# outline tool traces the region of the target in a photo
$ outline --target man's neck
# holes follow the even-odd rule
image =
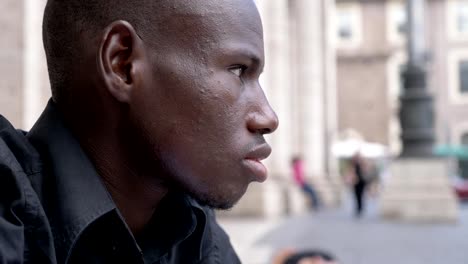
[[[161,201],[168,193],[168,189],[162,181],[156,177],[157,173],[146,172],[143,170],[138,171],[133,168],[141,169],[143,167],[132,162],[138,154],[133,155],[126,150],[124,141],[133,140],[128,138],[124,139],[120,139],[116,129],[109,129],[105,132],[105,128],[101,127],[98,133],[78,133],[77,135],[82,146],[93,163],[112,197],[117,207],[134,235],[137,236],[146,226],[151,219]]]
[[[166,189],[158,189],[147,187],[139,187],[133,186],[133,188],[121,188],[109,180],[108,177],[103,176],[104,182],[116,205],[134,236],[138,236],[145,228],[153,216],[158,206],[167,193]]]

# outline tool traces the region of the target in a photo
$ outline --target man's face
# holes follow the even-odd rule
[[[151,147],[150,151],[156,168],[164,168],[163,175],[178,188],[189,193],[201,203],[217,208],[231,208],[245,192],[249,183],[253,181],[265,181],[267,171],[259,161],[267,157],[271,151],[264,139],[263,135],[274,131],[278,124],[277,118],[270,106],[259,84],[259,76],[263,70],[264,56],[261,20],[252,0],[214,0],[212,1],[198,1],[191,7],[184,6],[172,18],[165,22],[166,31],[156,35],[153,43],[145,39],[148,51],[149,65],[135,104],[131,105],[131,112],[146,144]]]

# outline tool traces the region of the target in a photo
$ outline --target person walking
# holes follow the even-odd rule
[[[355,201],[355,217],[361,217],[364,209],[364,195],[367,184],[365,163],[360,153],[358,152],[351,158],[352,172],[354,177],[353,186]]]
[[[295,183],[301,188],[301,189],[310,199],[312,207],[312,209],[317,210],[320,208],[320,201],[316,192],[312,185],[306,182],[304,174],[304,167],[302,158],[300,156],[296,156],[292,158],[293,175]]]

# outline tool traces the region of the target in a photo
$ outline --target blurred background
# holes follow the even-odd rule
[[[280,129],[269,138],[274,151],[267,161],[269,179],[264,184],[252,184],[245,196],[233,210],[219,213],[220,222],[225,227],[244,264],[271,263],[272,257],[283,248],[308,249],[322,249],[335,255],[340,263],[358,264],[363,263],[439,263],[462,264],[468,263],[468,155],[468,0],[256,0],[264,25],[266,56],[266,68],[261,80],[264,89],[280,120]],[[17,127],[28,130],[40,114],[50,96],[46,64],[42,43],[41,23],[45,0],[0,0],[0,28],[0,112]],[[362,209],[358,209],[357,202],[362,196]]]

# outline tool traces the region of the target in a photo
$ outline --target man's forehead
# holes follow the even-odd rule
[[[253,0],[218,0],[188,1],[176,0],[171,4],[165,4],[164,10],[160,10],[164,13],[164,19],[159,21],[159,28],[167,39],[173,48],[178,45],[172,45],[175,41],[181,45],[186,44],[192,46],[196,38],[196,45],[204,47],[219,44],[219,41],[227,40],[231,41],[235,39],[239,41],[258,42],[255,46],[263,45],[263,33],[260,17]]]
[[[195,15],[207,15],[217,13],[237,13],[239,14],[253,8],[255,8],[255,4],[253,0],[205,0],[201,1],[173,0],[166,0],[161,3],[160,7],[162,7],[168,11],[172,13],[178,14]]]
[[[258,26],[259,19],[259,15],[253,0],[209,0],[197,1],[175,0],[170,1],[164,1],[161,11],[166,19],[175,20],[199,20],[200,24],[196,24],[196,26],[201,26],[204,24],[211,24],[214,26],[222,26],[223,23],[238,23],[242,22],[246,23],[250,23],[252,27]],[[255,30],[261,33],[261,27]]]

